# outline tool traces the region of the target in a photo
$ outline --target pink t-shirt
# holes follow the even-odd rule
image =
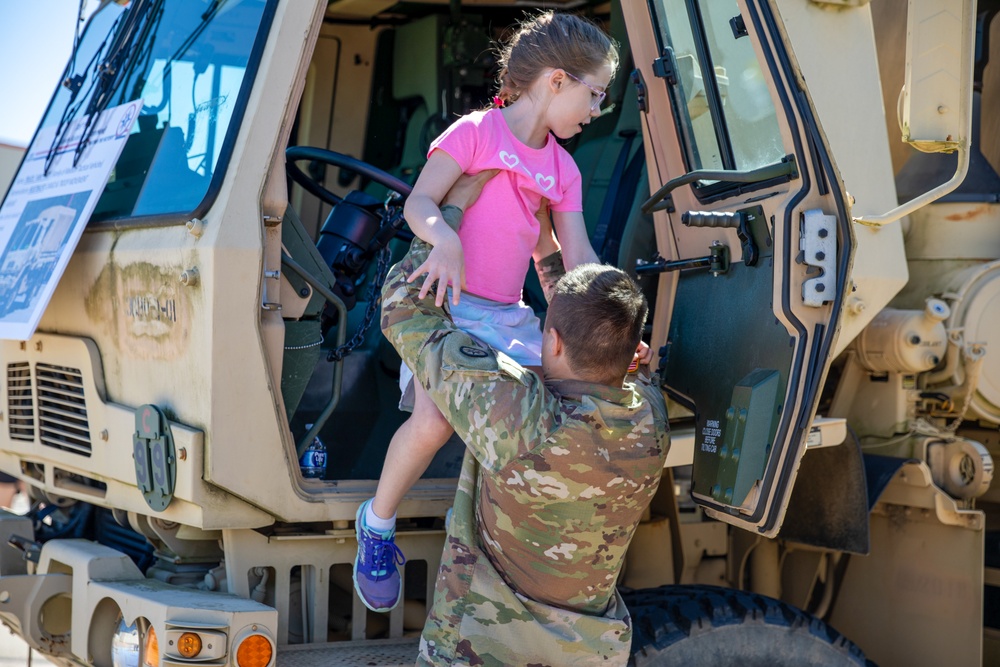
[[[432,143],[428,155],[438,149],[443,150],[459,164],[464,174],[475,174],[488,169],[501,169],[500,173],[488,182],[478,200],[465,212],[459,234],[465,258],[466,290],[472,294],[505,303],[517,303],[521,298],[521,292],[531,257],[538,240],[539,226],[535,216],[543,198],[548,199],[552,211],[582,212],[581,174],[571,156],[549,135],[544,147],[537,149],[526,146],[512,134],[500,109],[472,112],[459,119]]]

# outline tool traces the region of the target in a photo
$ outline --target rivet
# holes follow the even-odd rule
[[[9,592],[5,590],[4,591],[0,591],[0,603],[5,603],[9,602],[11,597]]]
[[[43,348],[43,346],[42,341],[37,341],[35,345],[35,350],[41,352]]]
[[[110,440],[109,439],[109,433],[107,429],[105,429],[101,431],[100,436],[101,440],[106,441]]]
[[[178,456],[179,460],[186,460],[187,456],[186,448],[182,447],[181,447],[178,453]]]

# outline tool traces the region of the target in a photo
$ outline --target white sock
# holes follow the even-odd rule
[[[394,530],[396,521],[396,513],[389,518],[383,518],[378,516],[374,511],[372,507],[372,503],[369,503],[366,508],[365,519],[365,524],[367,528],[375,532],[383,533]]]

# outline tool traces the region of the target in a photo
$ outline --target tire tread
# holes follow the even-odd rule
[[[787,603],[757,593],[706,585],[668,585],[657,588],[622,592],[633,622],[632,656],[652,657],[679,641],[722,627],[740,624],[766,625],[787,628],[794,632],[806,633],[832,646],[851,664],[867,667],[873,667],[874,663],[866,659],[861,649],[825,622]]]

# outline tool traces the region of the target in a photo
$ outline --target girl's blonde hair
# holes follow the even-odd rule
[[[579,77],[596,72],[602,65],[609,64],[613,74],[618,66],[619,56],[616,44],[603,30],[591,21],[572,14],[560,14],[548,11],[527,18],[521,23],[507,43],[501,47],[499,55],[500,73],[498,77],[499,89],[498,98],[502,104],[514,101],[548,68],[560,68],[573,75]]]

